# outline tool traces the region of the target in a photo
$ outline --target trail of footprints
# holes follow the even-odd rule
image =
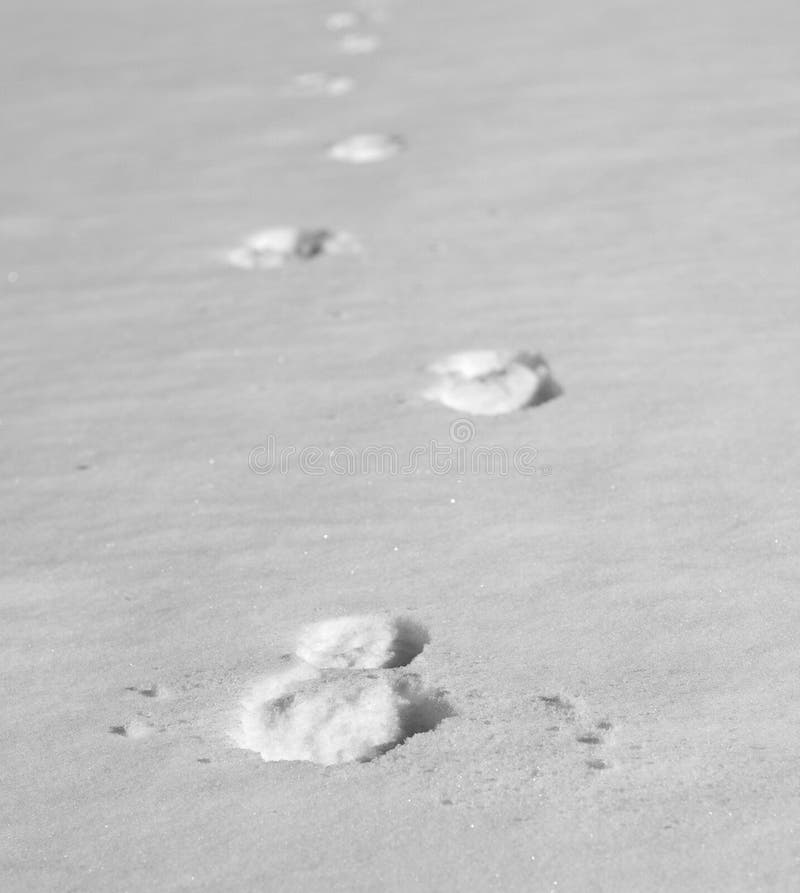
[[[418,733],[431,731],[454,712],[443,691],[427,687],[420,675],[405,669],[430,641],[426,629],[411,619],[366,615],[327,620],[302,628],[289,667],[254,684],[242,702],[238,725],[230,735],[240,747],[259,753],[265,761],[304,760],[326,765],[375,759]],[[426,367],[433,380],[421,396],[455,411],[475,415],[496,416],[540,405],[564,393],[543,355],[523,350],[471,350],[444,356]],[[247,236],[224,256],[228,266],[247,271],[277,270],[290,263],[334,256],[356,256],[364,250],[356,235],[322,226],[280,226],[266,228]],[[329,160],[352,165],[369,165],[389,161],[408,150],[407,140],[399,134],[364,132],[330,143],[324,151]],[[574,727],[576,743],[586,748],[586,766],[596,771],[610,766],[602,752],[612,727],[605,718],[586,726],[572,702],[560,696],[542,696],[542,700],[564,725]],[[382,43],[364,14],[343,11],[328,15],[325,28],[336,36],[338,53],[348,57],[375,53]],[[286,90],[295,97],[343,97],[355,91],[357,82],[350,74],[313,70],[296,76]],[[109,726],[110,734],[140,740],[163,730],[148,711],[140,711],[125,724]],[[168,694],[156,684],[127,687],[130,693],[145,699],[163,699]]]
[[[564,389],[555,379],[546,360],[541,354],[528,351],[476,350],[456,353],[432,363],[427,369],[435,378],[421,394],[422,398],[462,413],[487,416],[503,415],[543,404],[561,395]],[[266,228],[247,236],[225,255],[228,265],[243,270],[277,270],[289,263],[330,256],[360,255],[364,249],[355,235],[321,226],[283,226]],[[371,165],[387,161],[408,150],[407,140],[400,134],[363,132],[329,143],[324,152],[329,160],[352,165]],[[338,37],[338,50],[347,56],[376,52],[380,45],[379,36],[363,29],[381,15],[374,9],[371,14],[345,10],[327,14],[324,27]],[[356,87],[356,80],[348,74],[313,71],[297,75],[288,90],[293,95],[303,97],[338,97],[351,93]]]

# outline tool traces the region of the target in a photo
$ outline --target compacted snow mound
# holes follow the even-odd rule
[[[438,402],[452,409],[474,415],[499,415],[538,405],[559,396],[564,391],[553,377],[547,362],[541,354],[533,354],[526,351],[510,352],[487,350],[477,350],[453,354],[430,365],[428,369],[440,378],[423,393],[423,398]]]
[[[373,673],[346,671],[317,671],[307,665],[299,665],[286,673],[258,683],[244,703],[240,731],[234,736],[241,747],[258,752],[265,762],[292,760],[309,761],[325,765],[371,760],[417,733],[432,730],[452,711],[440,692],[427,690],[416,674]]]
[[[297,656],[311,665],[321,668],[389,668],[405,666],[418,655],[429,641],[428,633],[420,624],[408,618],[396,618],[377,615],[357,615],[322,621],[305,627],[300,633],[296,649]]]

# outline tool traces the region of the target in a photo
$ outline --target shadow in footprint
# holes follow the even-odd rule
[[[417,734],[432,731],[445,719],[455,715],[454,709],[446,699],[444,691],[438,690],[420,690],[416,677],[411,677],[412,681],[401,679],[397,687],[397,693],[406,700],[406,706],[400,710],[401,735],[395,743],[400,744]]]
[[[382,667],[387,669],[403,667],[407,665],[422,652],[425,646],[430,643],[430,636],[427,630],[419,623],[409,618],[397,618],[395,622],[395,635],[391,647],[393,655]]]
[[[403,744],[415,735],[435,730],[444,719],[454,716],[455,712],[441,691],[424,690],[420,687],[418,677],[411,676],[399,679],[395,686],[395,691],[400,703],[398,711],[398,733],[394,739],[374,748],[372,752],[358,758],[356,762],[370,762]]]

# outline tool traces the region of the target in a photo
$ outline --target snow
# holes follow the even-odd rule
[[[296,650],[298,657],[315,667],[326,668],[379,668],[405,666],[422,651],[429,638],[424,628],[412,619],[365,615],[335,618],[308,625],[301,631]]]
[[[417,733],[432,730],[453,711],[439,692],[427,690],[416,674],[366,673],[357,671],[319,672],[312,675],[306,667],[301,666],[258,682],[244,702],[239,728],[233,731],[233,737],[240,747],[258,752],[264,761],[308,761],[325,765],[372,760]]]
[[[715,0],[353,4],[385,7],[375,53],[346,56],[323,20],[343,8],[314,0],[107,3],[8,0],[0,29],[4,101],[0,300],[3,676],[3,890],[572,891],[794,890],[797,873],[798,478],[798,346],[797,139],[799,5],[793,0]],[[396,703],[389,680],[410,672],[449,703],[453,713],[366,762],[267,761],[230,738],[256,682],[294,666],[298,629],[334,618],[364,616],[413,618],[430,640],[406,668],[313,671],[375,673],[387,681],[356,694]],[[469,447],[515,451],[528,444],[550,475],[462,473],[354,474],[252,473],[247,456],[272,433],[280,446],[410,451],[447,440],[453,412],[420,399],[429,362],[473,347],[541,350],[565,393],[529,410],[475,419]],[[284,222],[356,233],[364,253],[248,272],[228,267],[224,254],[242,235]],[[402,133],[407,151],[380,164],[334,164],[324,153],[338,138],[357,133]],[[329,70],[355,79],[358,89],[337,98],[286,95],[296,73]],[[308,682],[308,710],[332,704]]]

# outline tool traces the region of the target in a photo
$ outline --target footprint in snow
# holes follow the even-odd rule
[[[359,26],[361,22],[361,18],[358,13],[351,11],[339,11],[327,15],[325,19],[325,26],[329,31],[338,32],[355,28]]]
[[[367,55],[376,52],[380,45],[380,40],[377,35],[369,33],[353,32],[342,35],[338,43],[338,48],[343,54],[352,55]]]
[[[326,229],[306,229],[291,227],[277,227],[260,231],[246,238],[241,245],[228,252],[227,259],[230,266],[246,270],[278,269],[291,259],[307,260],[322,255],[358,254],[362,249],[355,238],[347,232],[336,232]]]
[[[256,682],[243,702],[239,726],[231,735],[241,748],[258,752],[264,761],[305,760],[325,765],[372,760],[418,733],[430,731],[453,712],[442,691],[428,688],[417,674],[392,670],[409,664],[422,650],[430,639],[424,628],[413,620],[375,616],[356,616],[333,619],[306,626],[299,635],[296,651],[300,661],[283,672]]]
[[[452,354],[430,365],[427,370],[437,376],[437,380],[422,394],[425,399],[438,402],[449,408],[474,415],[500,415],[539,405],[562,394],[563,390],[551,373],[548,363],[542,355],[523,351],[516,352],[487,350],[477,350]]]
[[[327,153],[328,157],[339,162],[355,164],[366,164],[384,161],[399,154],[406,149],[406,142],[400,135],[372,133],[365,134],[357,134],[329,146]]]
[[[292,95],[305,97],[324,96],[338,97],[351,92],[355,87],[355,82],[353,78],[343,75],[317,71],[303,73],[294,77],[289,91]]]

